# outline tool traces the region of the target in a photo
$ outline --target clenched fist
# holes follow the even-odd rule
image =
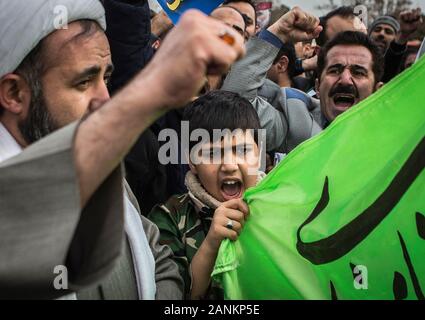
[[[247,217],[248,217],[249,211],[247,204],[241,199],[233,199],[223,203],[220,207],[218,207],[215,211],[210,228],[205,240],[210,246],[212,248],[218,250],[222,240],[227,238],[231,240],[236,240],[241,232]],[[231,225],[228,225],[229,221]]]
[[[268,30],[275,35],[282,41],[285,43],[293,43],[310,40],[318,37],[323,28],[319,24],[320,20],[316,17],[304,11],[297,7],[295,7],[278,19],[273,25],[268,28]]]
[[[196,10],[189,10],[181,17],[179,22],[176,26],[167,36],[151,62],[139,76],[144,78],[142,83],[146,83],[147,77],[151,80],[149,88],[140,88],[140,90],[147,90],[157,97],[159,103],[166,109],[185,105],[192,97],[196,95],[205,82],[206,74],[219,75],[224,74],[234,62],[244,55],[245,50],[243,37],[232,28],[217,20],[209,17]],[[222,39],[223,34],[228,38],[233,38],[233,42],[227,42]]]

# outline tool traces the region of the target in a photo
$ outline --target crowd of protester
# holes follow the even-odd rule
[[[223,299],[222,287],[210,278],[222,240],[238,238],[250,211],[242,199],[244,191],[255,185],[298,145],[323,131],[340,115],[371,95],[414,63],[423,39],[411,39],[422,21],[421,9],[403,11],[398,16],[386,15],[376,19],[367,27],[350,7],[340,7],[319,18],[295,7],[262,30],[257,26],[256,5],[250,0],[227,0],[207,16],[196,11],[187,11],[175,27],[164,12],[153,12],[146,0],[114,0],[14,1],[0,0],[0,20],[5,27],[1,34],[0,103],[0,297],[83,299]],[[224,137],[201,144],[199,151],[192,140],[184,147],[188,136],[181,127],[187,122],[189,136],[204,128],[212,138],[215,129],[234,131],[227,149]],[[69,26],[65,29],[51,27],[52,2],[68,7]],[[69,286],[58,290],[54,285],[53,266],[66,265]],[[171,146],[178,160],[170,163],[161,162],[161,149]],[[176,132],[176,139],[162,139],[165,130]],[[228,153],[232,161],[210,162],[215,157],[224,159]],[[265,130],[264,140],[260,136],[261,128]]]

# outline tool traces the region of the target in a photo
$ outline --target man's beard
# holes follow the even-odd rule
[[[31,90],[32,97],[29,109],[28,115],[25,120],[21,121],[18,125],[19,129],[25,140],[29,145],[37,141],[56,130],[59,128],[50,113],[47,107],[46,101],[42,92],[41,86],[33,83]]]

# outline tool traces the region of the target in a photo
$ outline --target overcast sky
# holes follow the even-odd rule
[[[324,13],[317,10],[315,8],[318,4],[327,3],[329,2],[326,0],[280,0],[282,3],[290,7],[297,5],[306,10],[316,14],[319,15],[323,15]],[[421,7],[421,8],[424,13],[425,9],[425,0],[412,0],[413,5]]]

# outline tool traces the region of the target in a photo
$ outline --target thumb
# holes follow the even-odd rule
[[[313,39],[314,38],[317,38],[323,30],[323,27],[321,26],[317,26],[314,30],[312,34]]]

